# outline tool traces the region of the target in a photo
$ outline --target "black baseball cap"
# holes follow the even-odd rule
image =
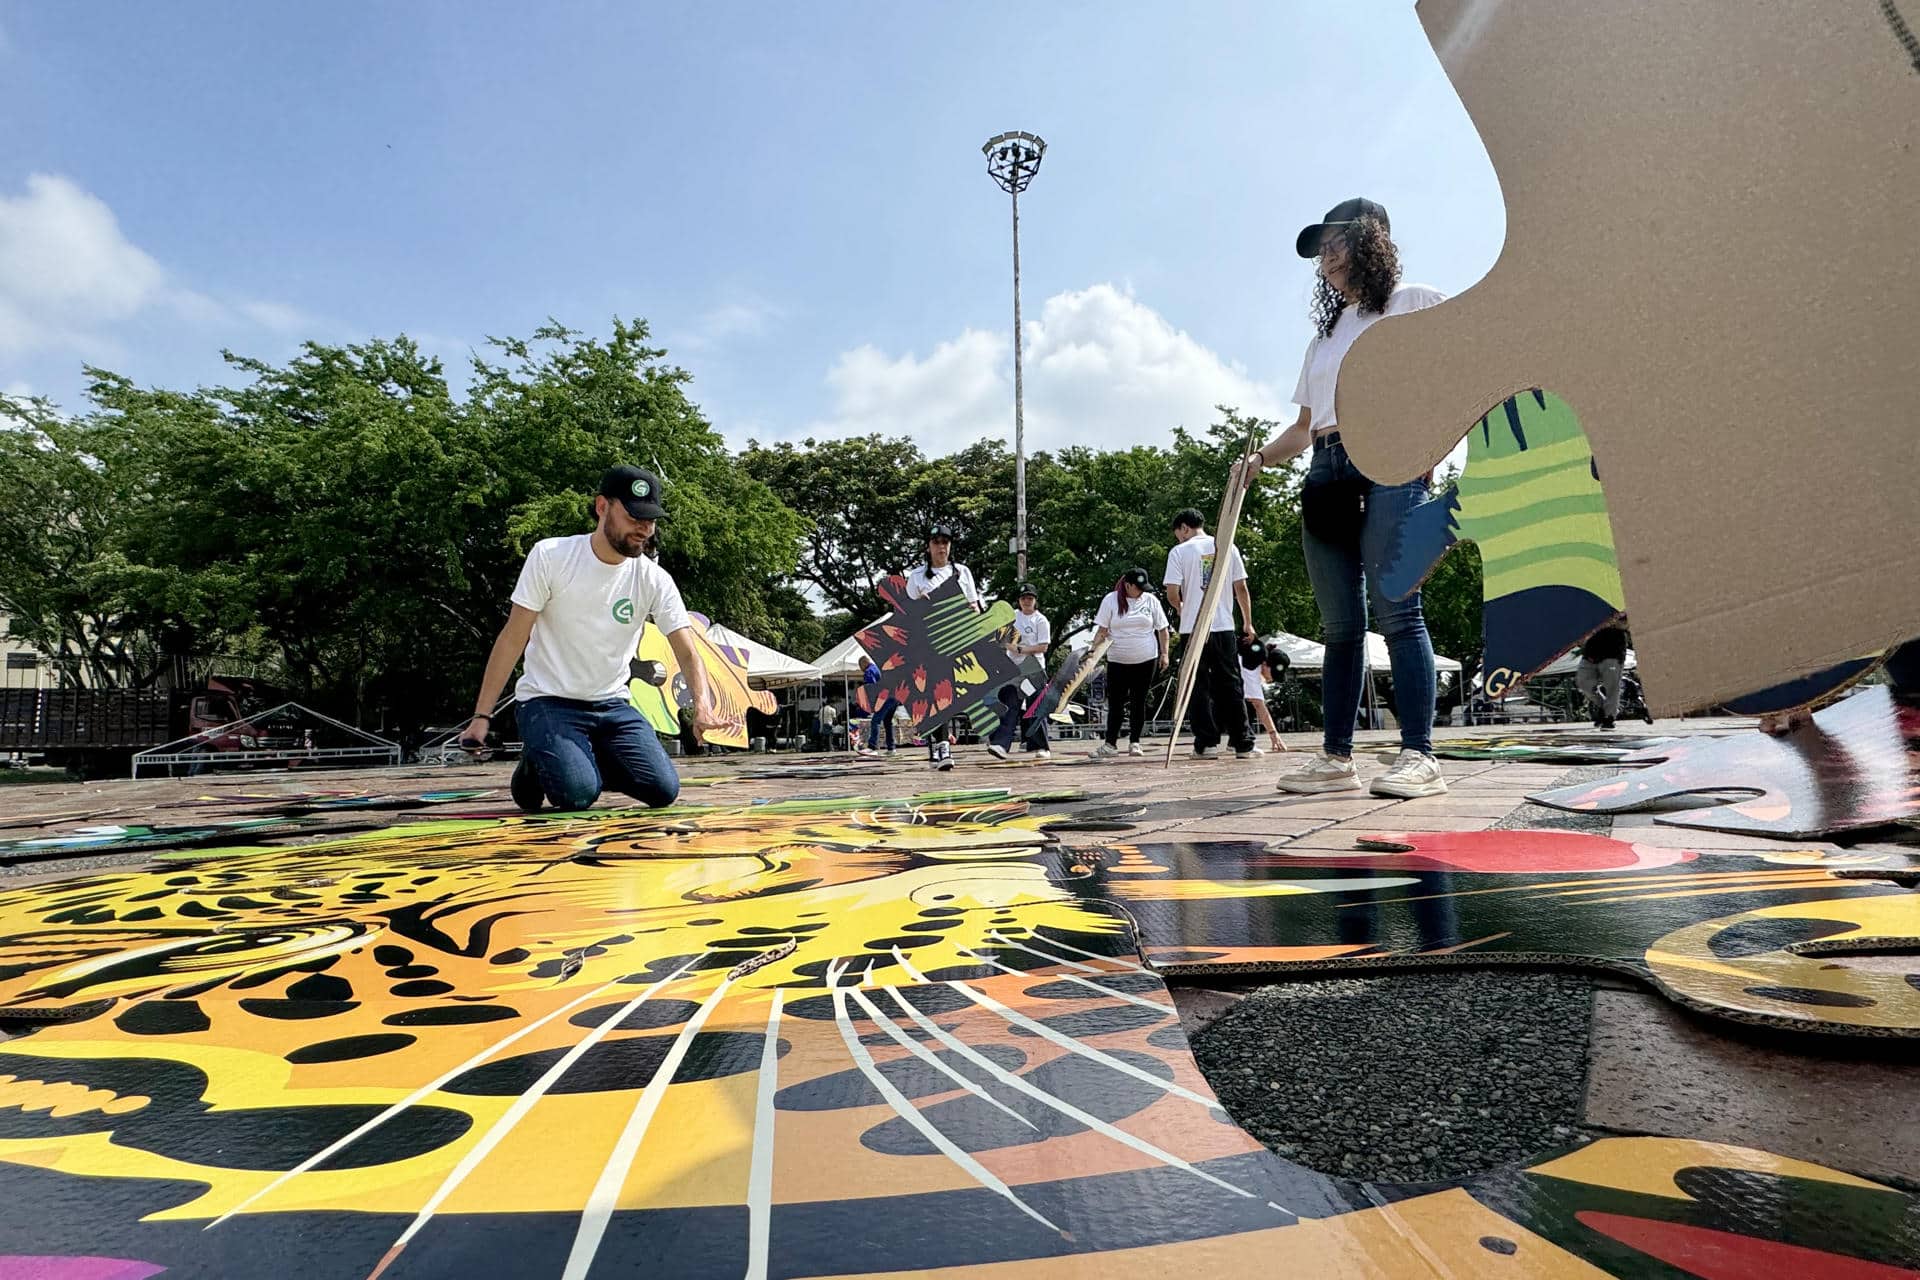
[[[954,537],[952,529],[944,524],[934,524],[930,530],[928,536],[929,542],[941,539],[952,541]]]
[[[1016,598],[1022,598],[1028,596],[1035,596],[1037,599],[1037,591],[1031,582],[1023,582],[1018,585],[1016,593]]]
[[[1296,251],[1301,258],[1310,259],[1319,256],[1323,239],[1328,231],[1343,229],[1363,217],[1373,217],[1390,231],[1390,224],[1387,213],[1383,206],[1369,199],[1357,197],[1342,202],[1330,209],[1322,221],[1304,228],[1296,238]]]
[[[650,471],[632,465],[620,465],[612,468],[605,473],[599,489],[600,495],[619,502],[633,519],[659,520],[667,516],[661,501],[663,487],[659,477]]]
[[[1144,592],[1149,588],[1150,580],[1148,574],[1144,569],[1136,567],[1128,570],[1122,575],[1122,582],[1132,584]]]

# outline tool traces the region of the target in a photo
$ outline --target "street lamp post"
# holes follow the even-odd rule
[[[1046,145],[1039,136],[1022,131],[1011,131],[993,137],[981,148],[987,158],[989,175],[1011,196],[1013,245],[1015,439],[1016,457],[1016,521],[1015,542],[1018,578],[1026,579],[1028,567],[1023,401],[1023,331],[1021,318],[1018,197],[1037,173]]]

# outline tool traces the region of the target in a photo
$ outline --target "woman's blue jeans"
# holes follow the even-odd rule
[[[1350,756],[1365,676],[1365,638],[1370,608],[1388,647],[1396,712],[1403,747],[1431,753],[1436,694],[1434,657],[1418,591],[1403,601],[1387,601],[1376,588],[1377,568],[1384,561],[1400,520],[1431,497],[1423,480],[1400,485],[1373,485],[1367,494],[1367,509],[1358,546],[1331,544],[1302,528],[1304,559],[1321,617],[1326,652],[1323,673],[1324,750],[1330,755]],[[1316,450],[1309,465],[1316,472],[1326,469],[1334,480],[1343,472],[1359,476],[1341,444]]]

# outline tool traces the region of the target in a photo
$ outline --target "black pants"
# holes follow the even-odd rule
[[[1156,658],[1141,662],[1127,663],[1109,661],[1107,665],[1107,720],[1105,739],[1108,746],[1117,746],[1124,717],[1131,714],[1130,742],[1137,744],[1145,728],[1147,696],[1157,664]]]
[[[1190,705],[1194,748],[1201,749],[1216,747],[1225,737],[1237,752],[1251,750],[1254,742],[1247,723],[1247,708],[1239,662],[1237,636],[1232,630],[1215,630],[1206,637]]]

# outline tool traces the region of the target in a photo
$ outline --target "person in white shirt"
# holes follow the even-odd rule
[[[524,671],[516,687],[517,718],[525,749],[510,782],[513,799],[523,810],[536,811],[547,801],[563,811],[587,809],[607,786],[654,808],[675,802],[680,778],[653,730],[630,700],[627,681],[641,631],[649,618],[668,639],[691,694],[695,735],[731,725],[713,707],[686,611],[674,579],[643,552],[664,515],[659,477],[638,467],[618,466],[606,472],[594,503],[596,526],[592,533],[540,540],[529,553],[513,593],[510,615],[496,639],[483,675],[474,715],[460,737],[462,748],[484,754],[492,707],[524,654]]]
[[[1169,600],[1179,618],[1179,629],[1187,643],[1204,645],[1191,703],[1194,756],[1213,758],[1223,737],[1230,741],[1238,759],[1252,758],[1254,743],[1247,724],[1233,623],[1233,609],[1236,602],[1242,618],[1242,634],[1250,638],[1255,635],[1246,570],[1238,548],[1230,548],[1226,565],[1217,564],[1215,539],[1205,531],[1203,515],[1191,507],[1176,514],[1172,526],[1177,545],[1170,551],[1162,580]],[[1231,592],[1221,594],[1210,619],[1197,617],[1207,586],[1215,572],[1227,572]]]
[[[1149,576],[1143,568],[1128,569],[1096,610],[1094,644],[1111,639],[1106,660],[1107,721],[1104,742],[1090,753],[1095,759],[1116,756],[1123,720],[1130,716],[1129,755],[1143,756],[1140,740],[1145,726],[1147,696],[1154,674],[1168,669],[1169,622],[1158,598],[1149,591]]]
[[[1268,733],[1270,749],[1277,754],[1288,750],[1281,739],[1267,703],[1265,686],[1273,679],[1268,647],[1257,641],[1249,645],[1242,645],[1241,662],[1243,673],[1243,692],[1251,714]]]
[[[974,577],[966,566],[954,563],[951,557],[953,536],[951,527],[936,523],[929,531],[927,563],[910,570],[906,578],[906,589],[910,598],[925,598],[950,578],[957,578],[963,595],[976,612],[983,608]],[[938,725],[927,737],[930,770],[949,771],[953,767],[950,743],[951,722]]]
[[[1014,642],[1006,650],[1009,658],[1026,669],[1028,679],[1025,685],[1009,685],[1000,690],[999,699],[1003,706],[1002,723],[989,738],[988,751],[999,759],[1007,759],[1016,736],[1021,738],[1024,749],[1044,759],[1051,756],[1045,717],[1024,718],[1028,697],[1044,687],[1047,677],[1043,655],[1050,649],[1051,629],[1049,619],[1037,609],[1037,591],[1031,583],[1020,583],[1017,589],[1018,610],[1013,621]]]
[[[1280,791],[1314,793],[1359,789],[1351,751],[1362,691],[1369,606],[1388,644],[1402,748],[1394,765],[1370,785],[1374,795],[1407,798],[1445,793],[1446,785],[1431,749],[1437,685],[1433,653],[1418,591],[1401,601],[1387,601],[1377,588],[1378,573],[1404,517],[1430,498],[1425,478],[1398,485],[1376,485],[1353,466],[1343,446],[1335,412],[1337,379],[1343,359],[1359,334],[1383,318],[1419,310],[1445,300],[1443,294],[1427,285],[1401,284],[1399,259],[1386,210],[1370,199],[1345,200],[1296,238],[1300,257],[1319,260],[1312,314],[1317,335],[1309,344],[1294,398],[1301,408],[1297,421],[1246,459],[1248,483],[1265,467],[1283,464],[1311,446],[1312,456],[1302,493],[1303,555],[1322,619],[1326,656],[1322,684],[1325,731],[1322,751],[1277,782]]]

